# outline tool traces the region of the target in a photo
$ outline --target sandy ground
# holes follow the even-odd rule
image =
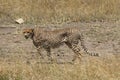
[[[81,28],[81,32],[83,32],[85,40],[85,44],[90,52],[94,52],[99,53],[101,59],[110,58],[114,56],[114,57],[119,58],[120,56],[120,23],[118,22],[110,22],[112,23],[104,22],[93,22],[89,23],[75,23],[65,24],[57,26],[45,26],[48,27],[51,29],[65,27],[71,27],[76,26]],[[28,27],[28,25],[16,25],[12,24],[14,25],[1,25],[0,28],[0,43],[1,41],[0,50],[0,60],[3,61],[11,62],[15,62],[16,58],[19,59],[23,59],[25,63],[31,62],[36,60],[36,61],[40,62],[39,53],[38,55],[36,49],[33,44],[31,40],[26,40],[23,36],[21,32],[23,28]],[[64,45],[57,49],[52,50],[52,57],[58,62],[71,62],[72,59],[74,54],[68,47]],[[46,53],[46,52],[44,51],[42,52],[45,57]],[[86,55],[82,58],[84,59],[90,56],[86,56]],[[46,57],[45,60],[41,60],[44,61],[48,61]],[[57,56],[58,53],[61,56]]]

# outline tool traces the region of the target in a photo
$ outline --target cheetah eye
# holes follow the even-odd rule
[[[28,34],[30,32],[23,32],[23,34],[27,33]]]
[[[25,34],[25,32],[22,33]]]

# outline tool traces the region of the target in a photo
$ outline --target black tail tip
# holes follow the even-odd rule
[[[97,53],[91,53],[90,56],[95,56],[99,57],[99,54]]]
[[[95,56],[99,57],[99,54],[98,53],[94,53],[94,57]]]

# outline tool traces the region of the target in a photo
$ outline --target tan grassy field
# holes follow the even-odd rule
[[[0,80],[119,80],[120,78],[120,65],[119,60],[114,57],[111,58],[113,59],[106,60],[102,60],[94,58],[88,58],[87,61],[79,63],[80,64],[55,64],[57,63],[49,64],[38,64],[34,62],[35,63],[28,64],[24,63],[24,61],[15,59],[18,61],[15,63],[9,63],[9,64],[4,62],[0,62]]]
[[[14,25],[15,31],[12,27],[12,29],[8,28],[4,29],[0,27],[0,61],[0,80],[120,80],[120,25],[120,0],[0,0],[0,24],[5,24],[5,27],[11,26],[10,24]],[[23,26],[27,24],[27,26],[31,25],[56,24],[61,24],[61,23],[66,24],[65,25],[61,27],[69,26],[67,27],[73,26],[77,26],[81,28],[85,35],[86,44],[89,50],[94,52],[94,51],[99,53],[103,56],[97,57],[89,57],[91,56],[83,57],[82,59],[79,63],[75,64],[66,63],[62,64],[59,64],[55,62],[53,64],[41,63],[40,62],[40,58],[39,60],[35,48],[30,40],[26,41],[18,30],[15,29],[19,28],[23,28]],[[25,24],[21,25],[16,25],[14,21],[18,18],[22,18],[25,20]],[[67,47],[65,47],[61,49],[65,49],[64,54],[65,52],[68,56],[70,52],[66,51]],[[78,23],[71,23],[69,22],[76,22]],[[69,25],[65,23],[70,23]],[[18,31],[17,35],[15,33]],[[68,57],[68,61],[69,59],[71,57]],[[88,23],[84,23],[85,22],[89,22]]]
[[[23,18],[27,24],[49,24],[47,23],[54,24],[60,24],[66,22],[70,22],[87,21],[105,21],[103,20],[110,21],[119,20],[120,18],[120,0],[0,0],[0,17],[1,23],[6,23],[6,24],[10,23],[14,23],[13,19],[14,20],[18,18]]]

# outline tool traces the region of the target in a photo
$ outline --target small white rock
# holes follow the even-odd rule
[[[25,23],[23,22],[25,21],[21,18],[18,18],[20,19],[14,20],[19,24]]]

